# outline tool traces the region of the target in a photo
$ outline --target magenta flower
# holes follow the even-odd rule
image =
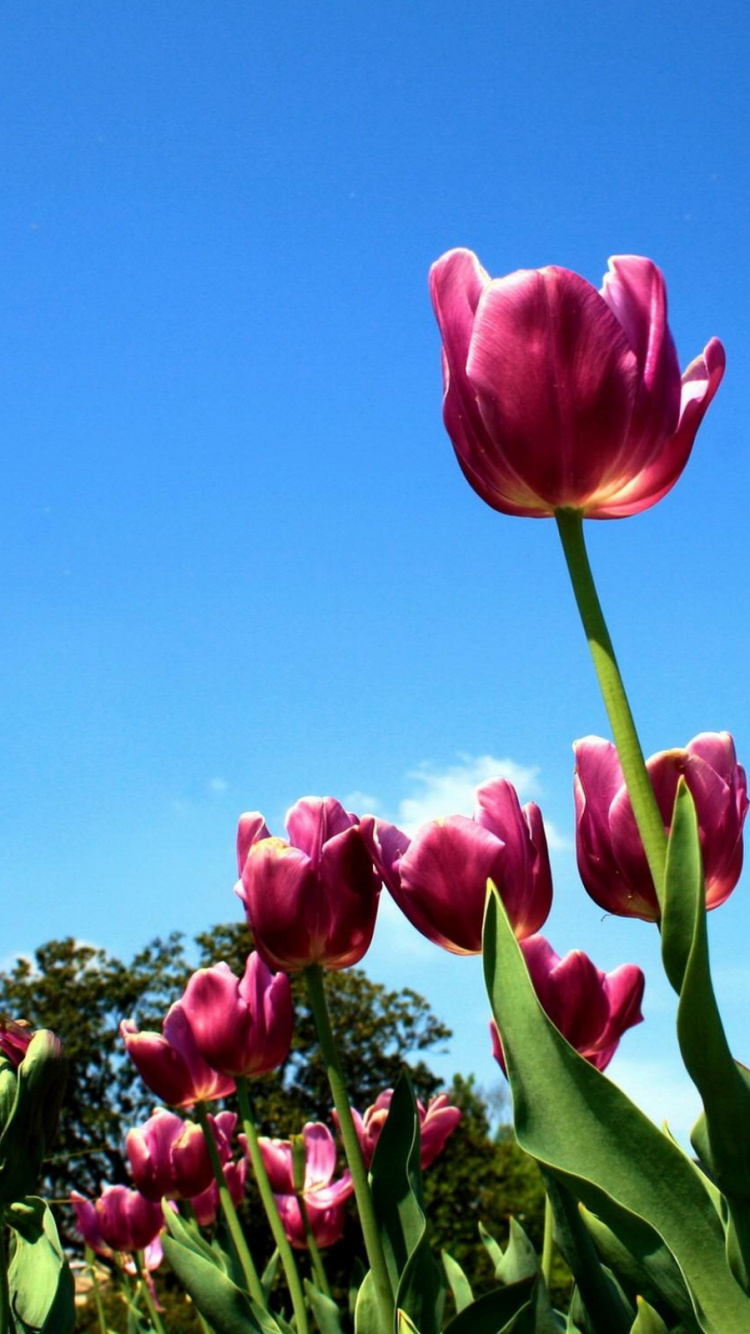
[[[291,1045],[293,1021],[291,990],[288,977],[282,973],[273,974],[256,951],[248,957],[243,978],[239,980],[224,961],[211,968],[198,970],[190,979],[181,1002],[200,1053],[213,1069],[230,1076],[256,1077],[277,1068],[287,1059]]]
[[[449,1104],[448,1094],[443,1093],[431,1098],[426,1109],[421,1101],[417,1099],[417,1108],[420,1125],[420,1162],[423,1169],[427,1168],[442,1151],[448,1138],[452,1134],[463,1114],[460,1109]],[[352,1108],[352,1114],[366,1168],[370,1167],[375,1149],[387,1117],[394,1090],[388,1089],[378,1095],[375,1102],[365,1111],[364,1116]],[[333,1119],[338,1123],[336,1112]]]
[[[369,948],[375,924],[380,885],[363,839],[358,819],[333,799],[308,797],[299,801],[287,814],[288,841],[270,837],[261,816],[255,813],[241,817],[238,833],[238,859],[241,881],[236,890],[244,905],[257,950],[269,967],[293,972],[314,963],[333,970],[356,964]]]
[[[431,294],[443,341],[444,421],[466,479],[489,505],[506,514],[545,518],[560,508],[574,508],[590,518],[621,518],[649,508],[669,491],[686,465],[699,424],[721,381],[726,361],[721,343],[713,338],[682,376],[669,328],[664,277],[652,260],[637,256],[613,257],[600,292],[575,273],[556,267],[519,271],[493,281],[470,250],[454,249],[435,262],[430,273]]]
[[[191,1199],[205,1191],[213,1180],[213,1173],[203,1132],[199,1126],[163,1109],[156,1109],[152,1117],[142,1126],[127,1132],[125,1147],[136,1187],[147,1199],[158,1202],[163,1198]],[[228,1162],[231,1156],[231,1141],[237,1119],[234,1113],[226,1111],[209,1118],[221,1162]]]
[[[369,816],[362,823],[375,862],[391,894],[410,922],[431,941],[456,954],[481,953],[483,920],[488,878],[497,886],[518,939],[537,932],[548,916],[552,897],[551,873],[541,812],[533,802],[521,809],[515,789],[504,779],[494,779],[478,787],[473,818],[457,815],[427,822],[411,840],[396,827]]]
[[[213,1070],[199,1053],[183,1003],[178,1001],[170,1007],[163,1025],[163,1036],[153,1032],[139,1033],[133,1021],[121,1021],[120,1030],[129,1054],[145,1083],[162,1101],[173,1107],[189,1107],[200,1101],[212,1101],[231,1094],[235,1088],[234,1080]]]
[[[333,1180],[336,1167],[336,1145],[326,1126],[321,1123],[307,1123],[303,1129],[305,1152],[305,1172],[302,1196],[316,1243],[320,1247],[330,1246],[341,1237],[345,1222],[345,1203],[354,1190],[348,1169],[337,1181]],[[304,1224],[294,1186],[291,1142],[260,1137],[259,1146],[287,1238],[293,1246],[301,1249],[306,1247]]]
[[[574,784],[576,810],[578,867],[585,888],[594,901],[610,913],[655,921],[660,917],[659,904],[625,786],[617,750],[612,743],[594,736],[575,742],[576,768]],[[679,777],[683,775],[695,802],[705,874],[707,910],[719,906],[732,893],[741,873],[743,857],[742,830],[748,806],[746,771],[737,762],[733,739],[726,733],[701,733],[684,748],[657,753],[646,762],[666,830],[670,827]]]
[[[643,971],[635,965],[625,964],[607,974],[598,969],[582,951],[572,951],[561,959],[541,935],[520,942],[533,986],[542,1007],[556,1028],[581,1055],[602,1072],[610,1062],[625,1031],[642,1021],[641,1006],[645,982]],[[493,1054],[505,1072],[505,1063],[500,1034],[493,1018],[491,1022]]]
[[[34,1031],[26,1020],[15,1021],[3,1015],[0,1019],[0,1052],[17,1069],[24,1059],[33,1036]]]
[[[214,1181],[199,1195],[192,1197],[190,1203],[200,1227],[209,1227],[215,1222],[219,1211],[219,1200],[217,1183]],[[230,1161],[223,1163],[224,1177],[233,1203],[237,1206],[243,1201],[246,1185],[247,1161],[244,1157],[237,1161]]]
[[[76,1214],[77,1225],[85,1244],[99,1254],[108,1255],[114,1252],[128,1252],[145,1250],[155,1240],[163,1225],[163,1214],[161,1206],[148,1200],[138,1192],[121,1185],[104,1187],[100,1197],[95,1201],[90,1201],[75,1191],[71,1192],[70,1199]]]

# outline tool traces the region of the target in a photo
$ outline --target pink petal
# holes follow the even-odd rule
[[[251,812],[242,815],[239,821],[237,837],[237,849],[238,873],[241,877],[244,864],[250,848],[254,843],[262,839],[271,837],[261,813],[257,812]]]
[[[433,821],[419,828],[400,864],[400,886],[393,896],[401,909],[416,928],[431,941],[454,953],[468,954],[481,952],[482,929],[488,878],[503,887],[504,847],[498,839],[474,821],[462,816],[452,816],[443,820]]]
[[[304,1187],[305,1193],[328,1185],[335,1171],[337,1154],[334,1140],[324,1123],[307,1123],[303,1129],[306,1157],[305,1183]]]
[[[338,801],[330,797],[324,798],[308,797],[300,800],[287,813],[286,822],[290,843],[305,853],[317,868],[323,845],[331,838],[357,823],[357,817],[347,813]]]

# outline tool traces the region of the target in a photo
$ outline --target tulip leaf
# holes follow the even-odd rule
[[[528,1334],[532,1334],[535,1328],[533,1306],[533,1292],[536,1281],[532,1278],[525,1278],[514,1284],[495,1289],[478,1298],[454,1317],[445,1328],[444,1334],[501,1334],[512,1329],[526,1332],[526,1326],[513,1324],[522,1314],[529,1319]]]
[[[691,1334],[700,1334],[700,1326],[696,1322],[690,1297],[676,1262],[656,1232],[646,1227],[641,1219],[633,1223],[632,1217],[623,1210],[618,1217],[616,1232],[583,1206],[579,1206],[581,1215],[601,1257],[634,1302],[638,1294],[658,1308],[669,1307],[672,1322],[679,1317]]]
[[[329,1295],[324,1293],[308,1280],[305,1280],[305,1289],[309,1303],[321,1334],[344,1334],[344,1330],[341,1313],[338,1306]]]
[[[164,1236],[162,1242],[166,1258],[193,1301],[197,1309],[217,1334],[269,1334],[279,1328],[276,1322],[256,1305],[216,1264],[175,1238],[171,1226],[169,1234]]]
[[[354,1316],[354,1322],[355,1334],[382,1334],[381,1315],[371,1271],[367,1271],[357,1293]]]
[[[404,1310],[398,1309],[396,1313],[397,1319],[397,1334],[420,1334],[420,1332]]]
[[[678,785],[666,860],[662,933],[662,951],[665,970],[678,995],[677,1032],[684,1063],[703,1100],[704,1112],[691,1135],[693,1145],[728,1202],[733,1224],[734,1269],[747,1288],[750,1271],[750,1085],[730,1052],[712,986],[706,925],[705,890],[697,814],[692,795],[682,777]]]
[[[426,1221],[422,1205],[422,1186],[420,1156],[419,1118],[410,1077],[404,1069],[395,1084],[386,1120],[378,1140],[371,1167],[371,1183],[373,1203],[397,1307],[414,1319],[422,1334],[440,1334],[445,1292],[443,1276],[429,1247]]]
[[[601,1328],[613,1334],[626,1334],[632,1322],[634,1311],[601,1262],[590,1233],[581,1216],[581,1208],[570,1191],[547,1170],[542,1169],[546,1192],[554,1212],[556,1241],[577,1285],[574,1293],[576,1309],[580,1309],[581,1324],[586,1319],[594,1329]]]
[[[521,1146],[569,1188],[574,1196],[607,1224],[612,1213],[625,1209],[655,1230],[675,1258],[685,1278],[704,1334],[746,1334],[750,1326],[750,1304],[726,1266],[723,1229],[705,1189],[680,1150],[610,1081],[575,1051],[549,1021],[537,999],[520,949],[496,891],[488,899],[485,928],[485,972],[495,1018],[502,1035],[514,1105],[516,1135]]]
[[[643,1298],[637,1297],[637,1315],[629,1334],[668,1334],[667,1326],[656,1311]]]
[[[474,1299],[472,1288],[470,1282],[461,1266],[447,1251],[443,1250],[441,1256],[446,1276],[454,1301],[457,1313],[461,1311],[472,1303]]]
[[[54,1218],[48,1206],[40,1198],[32,1197],[23,1202],[25,1207],[9,1211],[8,1219],[13,1230],[13,1251],[8,1270],[8,1286],[16,1334],[72,1334],[75,1324],[74,1283],[58,1234]]]
[[[496,1278],[498,1275],[498,1270],[503,1262],[503,1252],[500,1246],[480,1220],[478,1227],[480,1238],[493,1264]]]

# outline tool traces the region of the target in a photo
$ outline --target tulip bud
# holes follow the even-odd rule
[[[38,1030],[31,1035],[24,1025],[9,1025],[7,1021],[2,1025],[3,1038],[0,1072],[0,1203],[11,1203],[35,1192],[42,1162],[55,1136],[67,1075],[67,1065],[61,1041],[50,1030]]]
[[[625,784],[617,750],[609,741],[589,736],[573,745],[576,758],[575,789],[578,870],[590,897],[609,913],[655,921],[660,917],[659,903]],[[679,778],[683,775],[696,805],[706,887],[706,909],[717,907],[731,894],[741,874],[743,855],[742,831],[748,807],[746,774],[737,762],[734,745],[728,733],[701,733],[684,748],[661,752],[647,760],[647,767],[666,831],[671,823]]]
[[[699,425],[722,379],[725,361],[722,343],[713,338],[682,376],[668,325],[664,276],[651,260],[637,256],[614,256],[600,292],[572,271],[552,266],[537,270],[522,270],[492,281],[472,252],[456,248],[431,266],[430,291],[443,342],[444,420],[462,470],[473,488],[492,508],[511,515],[547,517],[560,508],[577,510],[591,518],[620,518],[651,507],[671,489],[685,466]]]
[[[245,814],[240,821],[238,856],[241,880],[236,890],[243,903],[257,950],[268,966],[290,972],[315,964],[335,970],[356,964],[368,949],[374,930],[380,886],[356,816],[345,811],[337,800],[310,797],[300,800],[290,811],[287,818],[288,841],[269,837],[261,816]]]

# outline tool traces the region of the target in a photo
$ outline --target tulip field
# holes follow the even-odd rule
[[[620,1044],[643,1018],[644,972],[626,961],[607,973],[579,949],[560,957],[543,933],[554,895],[543,813],[500,775],[479,785],[472,817],[456,814],[422,824],[413,834],[330,796],[301,796],[278,833],[257,810],[238,818],[236,909],[245,916],[252,948],[239,972],[222,958],[196,970],[152,1031],[125,1017],[120,1026],[120,1061],[131,1062],[156,1105],[152,1115],[129,1128],[122,1148],[129,1180],[51,1202],[38,1192],[66,1094],[66,1054],[62,1037],[15,1014],[0,1017],[0,1184],[4,1215],[0,1256],[0,1334],[72,1334],[77,1325],[73,1265],[100,1334],[181,1334],[160,1301],[155,1275],[169,1274],[202,1334],[730,1334],[750,1332],[750,1072],[729,1050],[710,971],[706,915],[729,898],[741,874],[748,785],[729,732],[701,731],[686,743],[645,759],[588,557],[584,521],[624,519],[659,503],[685,471],[699,426],[723,378],[724,350],[715,337],[682,373],[667,320],[665,278],[652,260],[627,254],[613,258],[600,290],[564,267],[523,270],[492,280],[469,250],[456,249],[433,264],[429,284],[442,341],[445,426],[466,481],[499,516],[554,519],[612,735],[575,741],[575,839],[581,891],[612,917],[636,918],[660,936],[663,971],[676,996],[681,1059],[703,1102],[688,1152],[649,1119],[604,1073]],[[499,1238],[474,1219],[492,1277],[489,1283],[434,1244],[424,1182],[461,1124],[462,1112],[444,1091],[419,1099],[408,1066],[365,1107],[346,1079],[331,979],[365,960],[385,894],[426,942],[453,955],[482,955],[487,994],[487,1043],[509,1085],[515,1140],[545,1183],[544,1230],[538,1253],[519,1218]],[[331,1117],[262,1132],[255,1115],[256,1091],[289,1060],[296,1024],[292,979],[302,978],[330,1091]],[[359,1256],[343,1296],[326,1260],[347,1228],[356,1228]],[[241,1214],[252,1181],[266,1244],[251,1244]],[[77,1249],[60,1242],[60,1209],[75,1221]],[[552,1270],[562,1260],[571,1279],[567,1298],[552,1286]],[[108,1297],[115,1291],[121,1323],[113,1332]]]

